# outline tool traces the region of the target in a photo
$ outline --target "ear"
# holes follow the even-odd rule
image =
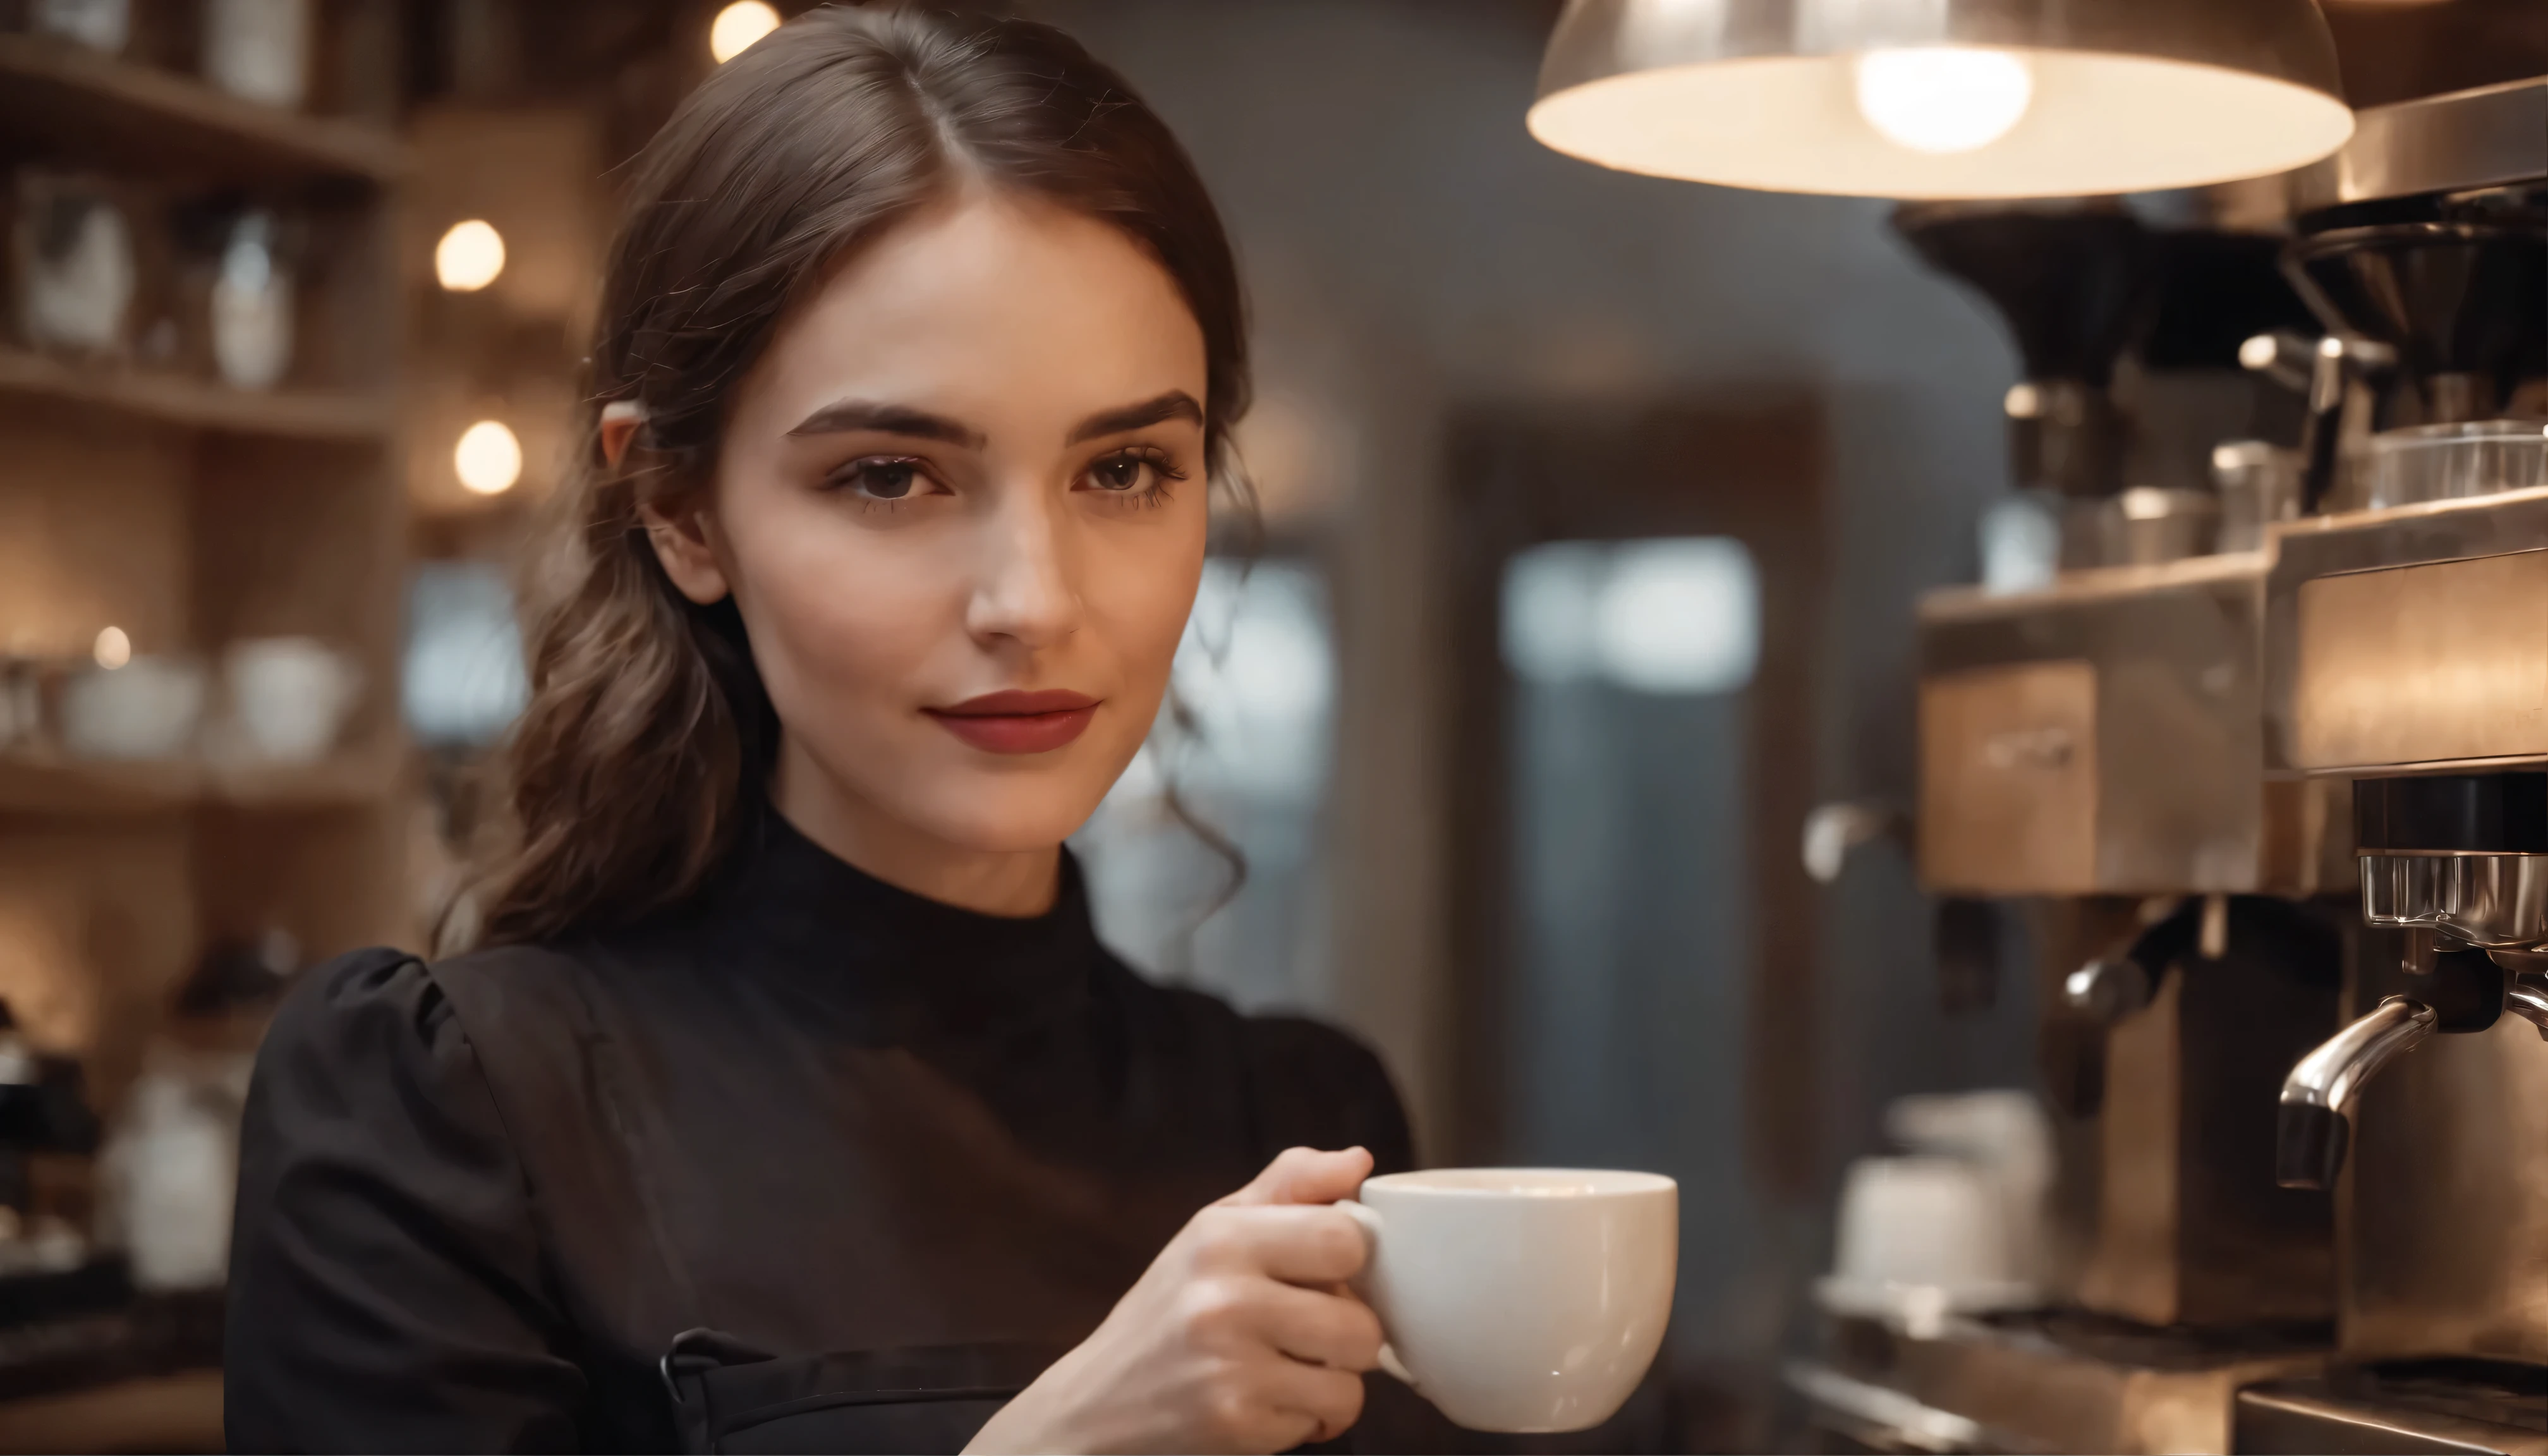
[[[613,401],[604,407],[599,418],[599,442],[606,463],[614,469],[621,464],[638,429],[644,422],[645,416],[642,407],[631,401]]]
[[[675,587],[687,598],[700,605],[711,604],[727,596],[732,590],[713,536],[715,527],[710,513],[695,504],[685,504],[668,512],[654,503],[640,504],[639,512],[658,560]]]

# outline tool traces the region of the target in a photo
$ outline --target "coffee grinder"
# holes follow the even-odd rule
[[[2334,1278],[2331,1205],[2325,1194],[2277,1188],[2270,1169],[2281,1068],[2335,1030],[2343,930],[2322,896],[2350,882],[2348,809],[2342,782],[2267,781],[2261,682],[2265,554],[2220,550],[2218,500],[2200,475],[2210,449],[2158,451],[2152,441],[2297,422],[2297,410],[2240,373],[2241,343],[2307,318],[2277,270],[2278,240],[2219,225],[2161,229],[2109,203],[2008,210],[1906,208],[1896,222],[1924,257],[1991,298],[2020,341],[2029,376],[2009,397],[2018,483],[2059,502],[2061,571],[2033,590],[1942,590],[1920,602],[1920,796],[1914,837],[1921,877],[1931,892],[2032,920],[2047,1099],[2061,1116],[2060,1223],[2075,1255],[2037,1310],[1973,1311],[1919,1322],[1835,1319],[1823,1358],[1792,1373],[1817,1424],[1861,1443],[2021,1450],[2227,1450],[2238,1388],[2319,1367],[2331,1340]]]
[[[2349,948],[2343,1028],[2292,1064],[2279,1096],[2278,1180],[2337,1193],[2337,1357],[2318,1375],[2264,1383],[2240,1393],[2236,1439],[2248,1451],[2548,1451],[2548,77],[2369,112],[2347,151],[2299,180],[2305,211],[2287,265],[2333,336],[2366,342],[2385,368],[2352,372],[2344,445],[2319,466],[2310,493],[2346,508],[2280,527],[2265,596],[2268,768],[2291,781],[2350,781],[2362,923]]]

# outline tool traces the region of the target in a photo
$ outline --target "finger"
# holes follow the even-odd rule
[[[1221,1274],[1260,1275],[1294,1285],[1326,1286],[1349,1280],[1360,1273],[1369,1256],[1369,1242],[1360,1226],[1348,1215],[1329,1206],[1287,1206],[1220,1208],[1203,1214],[1194,1261],[1200,1270]]]
[[[1297,1438],[1301,1441],[1333,1439],[1353,1425],[1361,1413],[1365,1388],[1360,1375],[1292,1361],[1277,1361],[1259,1369],[1256,1399],[1272,1411],[1294,1413],[1316,1422],[1314,1431]]]
[[[1332,1152],[1295,1146],[1282,1152],[1250,1183],[1221,1201],[1224,1205],[1242,1206],[1278,1204],[1327,1204],[1352,1196],[1374,1166],[1371,1154],[1360,1146]]]
[[[1221,1419],[1226,1447],[1203,1446],[1197,1449],[1226,1449],[1231,1452],[1289,1452],[1317,1440],[1325,1439],[1318,1417],[1290,1410],[1279,1410],[1250,1403],[1232,1402],[1229,1412]]]
[[[1267,1281],[1250,1304],[1257,1333],[1266,1343],[1297,1360],[1344,1372],[1358,1373],[1376,1368],[1384,1335],[1379,1319],[1365,1304],[1351,1296],[1324,1293]]]

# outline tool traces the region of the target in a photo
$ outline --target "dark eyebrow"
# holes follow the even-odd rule
[[[978,450],[987,442],[982,434],[955,420],[909,407],[857,401],[840,401],[816,410],[788,432],[792,436],[868,431],[937,440]]]
[[[1173,390],[1148,401],[1091,415],[1072,431],[1067,443],[1075,444],[1111,435],[1130,432],[1174,419],[1182,419],[1201,426],[1204,419],[1202,408],[1191,396],[1182,391]]]

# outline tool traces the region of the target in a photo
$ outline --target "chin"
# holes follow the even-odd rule
[[[978,781],[948,785],[948,792],[902,806],[900,812],[912,826],[947,844],[983,853],[1014,853],[1046,850],[1060,844],[1085,823],[1103,797],[1107,783],[1089,783],[1087,774],[1052,773],[1049,781],[1034,781],[1047,775],[966,774]]]

